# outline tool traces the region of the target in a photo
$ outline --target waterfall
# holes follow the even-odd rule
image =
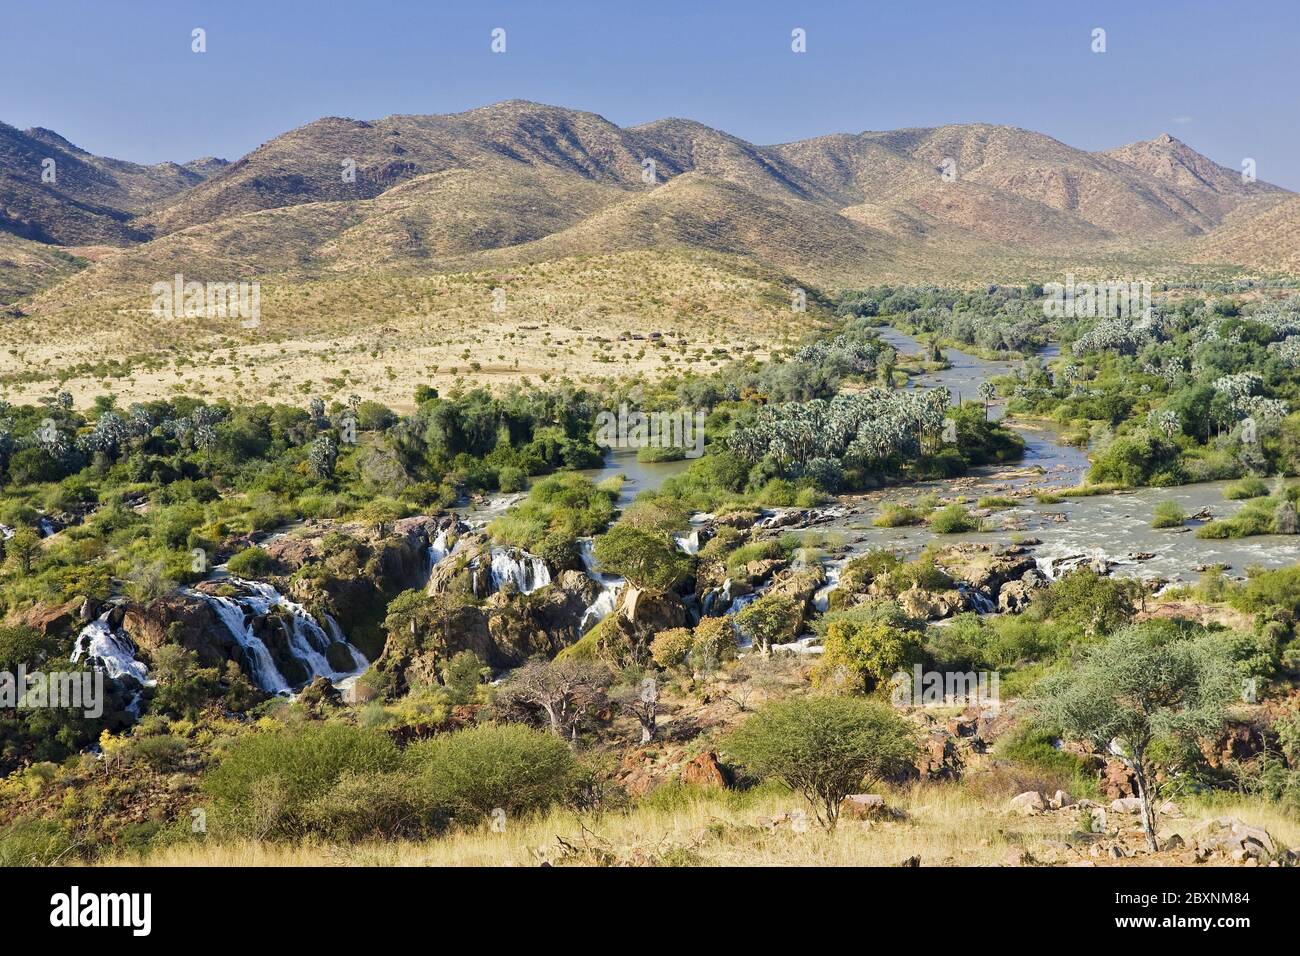
[[[325,617],[331,633],[327,634],[305,608],[282,595],[268,583],[230,578],[229,582],[245,593],[233,598],[188,591],[211,605],[229,633],[244,650],[251,678],[264,691],[277,694],[287,693],[292,688],[277,666],[269,650],[254,629],[254,620],[265,617],[277,608],[287,612],[278,618],[292,655],[309,672],[308,682],[321,675],[337,682],[359,675],[368,665],[368,661],[346,638],[338,624],[332,617]],[[354,666],[352,670],[338,671],[330,665],[326,652],[335,643],[347,648]]]
[[[491,588],[489,593],[499,591],[509,581],[519,592],[526,594],[551,584],[550,572],[542,559],[519,549],[493,547],[491,551],[491,560],[489,569],[491,578]],[[478,594],[478,576],[472,576],[475,597],[487,596]]]
[[[154,686],[156,682],[148,678],[146,666],[135,658],[135,646],[128,636],[114,630],[109,623],[111,611],[107,611],[96,620],[83,628],[76,639],[70,659],[75,664],[84,654],[91,667],[104,671],[110,678],[118,681],[128,678],[144,686]],[[141,693],[138,689],[125,709],[135,717],[140,717]]]
[[[700,549],[699,530],[694,528],[688,535],[674,537],[675,545],[685,553],[692,556],[697,555]]]
[[[147,682],[147,667],[135,659],[135,648],[129,637],[114,630],[109,624],[110,610],[83,628],[76,639],[70,660],[75,663],[85,654],[89,663],[93,666],[103,670],[114,680],[129,676],[143,684]]]
[[[825,613],[829,608],[829,594],[838,587],[840,579],[843,562],[826,566],[825,571],[826,583],[812,596],[812,606],[818,613]]]
[[[449,551],[447,546],[448,530],[445,528],[440,530],[434,541],[430,545],[428,549],[428,567],[430,574],[437,564],[448,555]]]
[[[732,585],[731,578],[726,578],[721,588],[707,590],[703,596],[702,607],[702,614],[706,616],[712,616],[717,609],[723,604],[729,607],[732,603],[731,590]]]
[[[579,540],[580,553],[586,574],[600,585],[600,590],[593,602],[587,607],[580,622],[579,631],[584,634],[615,610],[618,596],[625,583],[623,578],[605,574],[596,570],[592,538],[584,538]]]
[[[201,592],[190,592],[211,605],[228,631],[245,651],[246,663],[251,678],[258,687],[267,692],[276,694],[289,692],[289,685],[277,668],[268,649],[252,628],[252,619],[246,616],[244,608],[230,598],[212,595]]]
[[[1107,555],[1099,549],[1094,549],[1091,554],[1073,551],[1051,553],[1037,552],[1034,557],[1039,572],[1050,581],[1056,580],[1067,573],[1085,565],[1089,566],[1098,574],[1107,574],[1113,565],[1125,562]]]
[[[965,604],[980,614],[992,613],[996,611],[996,604],[986,595],[977,589],[963,582],[959,582],[957,588]]]
[[[743,595],[737,597],[733,600],[725,613],[728,616],[732,616],[738,613],[745,607],[757,599],[760,595],[760,591],[756,591]]]

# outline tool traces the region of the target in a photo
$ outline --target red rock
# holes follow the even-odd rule
[[[682,779],[684,783],[698,786],[718,788],[726,788],[730,786],[729,776],[725,769],[720,763],[715,752],[706,750],[698,755],[686,764],[682,771]]]

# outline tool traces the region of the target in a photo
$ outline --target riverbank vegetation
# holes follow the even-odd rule
[[[134,633],[152,684],[123,684],[99,718],[62,708],[0,710],[0,863],[298,860],[700,864],[740,859],[996,862],[1010,849],[1047,856],[1078,819],[1004,817],[1009,799],[1060,789],[1095,801],[1132,796],[1136,781],[1182,803],[1190,821],[1229,801],[1291,840],[1300,806],[1300,758],[1293,686],[1300,663],[1296,568],[1217,577],[1162,594],[1077,556],[1070,568],[1040,566],[1024,547],[961,541],[1016,504],[1015,492],[884,502],[875,520],[882,527],[924,526],[939,538],[918,555],[859,549],[827,524],[853,495],[1019,460],[1024,440],[989,416],[985,398],[953,408],[942,391],[897,387],[897,355],[877,338],[875,322],[1008,356],[1044,345],[1034,288],[965,293],[888,289],[844,296],[839,324],[761,363],[746,357],[655,381],[625,379],[596,392],[561,382],[500,392],[420,390],[405,416],[375,402],[242,405],[179,398],[120,409],[110,396],[79,410],[64,396],[0,412],[0,522],[7,526],[0,582],[0,668],[68,661],[92,621],[101,636]],[[1199,537],[1294,532],[1297,491],[1272,476],[1290,472],[1293,386],[1278,310],[1179,301],[1131,348],[1100,323],[1058,322],[1068,357],[1026,361],[992,384],[1011,412],[1047,417],[1090,436],[1096,453],[1089,484],[1058,497],[1212,474],[1233,479],[1234,513],[1198,526]],[[1141,741],[1161,756],[1134,768],[1037,700],[1068,697],[1081,664],[1126,641],[1161,660],[1188,661],[1227,680],[1168,688],[1174,724],[1183,694],[1251,684],[1255,696],[1196,709],[1195,734]],[[597,414],[625,403],[646,411],[705,413],[704,454],[628,504],[618,477],[598,482]],[[345,627],[370,666],[346,689],[324,676],[279,695],[250,680],[252,658],[228,641],[216,656],[202,629],[219,617],[276,649]],[[919,673],[998,676],[996,699],[905,699],[898,676]],[[1081,841],[1124,856],[1129,825]],[[975,828],[998,836],[962,851],[952,835]],[[1154,519],[1169,529],[1192,519],[1166,501]],[[491,494],[502,504],[471,525],[461,517]],[[672,835],[651,846],[643,836],[651,823]],[[248,597],[239,577],[275,584]],[[1267,354],[1275,364],[1258,373],[1243,367]]]

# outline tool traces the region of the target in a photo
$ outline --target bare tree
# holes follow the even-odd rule
[[[621,710],[634,716],[641,726],[641,743],[646,744],[653,740],[657,729],[657,718],[659,706],[659,694],[657,680],[653,676],[645,675],[638,679],[633,679],[614,688],[609,695],[612,702]]]
[[[605,691],[610,681],[608,670],[602,666],[584,661],[560,660],[549,662],[534,659],[517,670],[511,678],[505,690],[507,694],[537,706],[546,714],[551,732],[560,737],[576,741],[579,725],[585,717],[603,708],[607,702]]]

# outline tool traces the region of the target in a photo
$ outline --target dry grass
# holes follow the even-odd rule
[[[625,812],[585,815],[565,810],[529,820],[509,822],[502,833],[485,826],[423,842],[382,842],[343,847],[312,841],[295,844],[232,842],[180,845],[158,851],[146,858],[120,857],[100,861],[107,865],[191,866],[535,866],[545,861],[557,865],[843,866],[895,866],[913,857],[930,866],[980,866],[1001,864],[1025,851],[1042,859],[1044,842],[1066,840],[1077,825],[1077,814],[1069,811],[1029,818],[1004,811],[1004,798],[982,798],[957,785],[927,785],[888,796],[889,802],[908,814],[904,822],[866,822],[845,818],[831,834],[811,825],[800,833],[787,821],[771,827],[772,819],[806,808],[798,796],[776,793],[749,795],[704,793],[668,806],[643,805]],[[1162,834],[1177,833],[1188,839],[1206,820],[1232,815],[1268,830],[1283,846],[1300,846],[1300,820],[1277,807],[1251,798],[1226,798],[1207,803],[1184,802],[1185,818],[1161,820]],[[1130,825],[1137,844],[1136,818],[1115,817]],[[1121,862],[1141,865],[1141,857]]]
[[[322,279],[304,283],[262,282],[261,327],[243,330],[238,319],[155,321],[148,312],[148,283],[139,284],[131,301],[103,301],[91,296],[48,303],[29,318],[9,322],[0,362],[0,393],[11,402],[28,402],[64,387],[80,404],[109,391],[123,402],[186,394],[243,400],[303,403],[312,395],[342,399],[354,393],[406,410],[416,385],[501,384],[566,376],[584,384],[631,373],[659,376],[691,369],[708,373],[730,358],[750,354],[763,359],[773,347],[795,341],[827,318],[814,312],[792,314],[788,285],[769,273],[734,260],[705,255],[627,253],[536,264],[502,272]],[[504,306],[494,311],[493,289],[504,289]]]
[[[845,819],[833,834],[812,826],[798,833],[787,822],[772,829],[759,823],[805,807],[798,796],[768,794],[753,800],[697,799],[672,808],[641,807],[624,813],[582,815],[560,810],[538,819],[508,824],[502,833],[484,827],[425,842],[376,843],[344,848],[317,843],[274,845],[243,842],[173,847],[149,856],[147,865],[194,866],[284,865],[489,866],[538,865],[543,859],[558,864],[588,865],[606,863],[648,864],[677,862],[727,866],[812,866],[893,865],[915,855],[927,864],[978,865],[999,862],[1014,846],[1029,845],[1052,834],[1058,825],[1052,818],[1006,817],[956,787],[926,787],[890,798],[910,815],[903,823],[869,823]],[[113,865],[133,865],[140,860],[115,858],[104,861]]]

